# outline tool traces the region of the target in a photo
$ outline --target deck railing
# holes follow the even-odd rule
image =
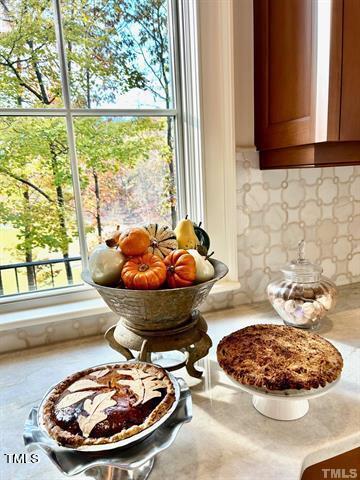
[[[38,278],[40,267],[49,266],[50,288],[55,286],[55,280],[56,274],[53,267],[55,265],[64,264],[66,273],[66,279],[67,285],[73,285],[73,278],[72,263],[75,262],[81,261],[81,256],[76,257],[73,257],[54,259],[39,261],[18,263],[14,264],[0,265],[0,296],[8,294],[4,290],[3,278],[2,277],[2,272],[6,270],[14,270],[15,280],[17,293],[25,293],[30,291],[34,291],[38,289]],[[25,271],[28,277],[27,289],[23,290],[20,289],[19,276],[19,269],[26,269]],[[28,280],[30,276],[31,281]]]

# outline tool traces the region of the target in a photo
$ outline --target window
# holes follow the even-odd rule
[[[1,0],[0,8],[0,296],[78,285],[81,281],[82,258],[86,262],[87,253],[119,223],[123,227],[152,221],[175,224],[179,212],[184,213],[187,198],[184,161],[186,132],[183,128],[184,84],[180,85],[181,52],[179,47],[181,2],[162,0],[51,0]]]

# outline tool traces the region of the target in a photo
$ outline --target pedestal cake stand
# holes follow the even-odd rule
[[[256,410],[265,416],[277,420],[295,420],[303,417],[309,411],[309,401],[325,394],[339,382],[340,378],[333,382],[328,384],[324,387],[320,387],[316,389],[306,390],[295,390],[273,391],[241,384],[229,376],[228,376],[234,384],[242,390],[252,395],[252,403]]]
[[[200,378],[203,373],[195,368],[194,363],[198,360],[206,356],[212,344],[211,340],[207,333],[207,324],[197,309],[205,300],[214,284],[227,274],[228,269],[224,263],[214,259],[210,259],[215,271],[214,279],[188,287],[170,289],[150,290],[133,290],[122,288],[103,287],[93,282],[89,270],[82,272],[82,279],[97,290],[112,311],[119,316],[119,321],[106,332],[105,337],[111,347],[121,354],[128,360],[135,358],[133,352],[138,352],[137,359],[143,361],[154,362],[161,365],[168,370],[174,370],[185,366],[190,376]],[[163,364],[161,357],[154,359],[151,354],[162,352],[172,352],[181,351],[181,359],[172,365]]]

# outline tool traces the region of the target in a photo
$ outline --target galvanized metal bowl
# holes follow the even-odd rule
[[[166,330],[177,327],[188,320],[192,312],[204,302],[214,284],[226,275],[228,271],[227,267],[223,262],[213,259],[208,260],[213,264],[215,271],[214,279],[187,287],[171,289],[147,290],[136,290],[105,287],[94,283],[88,270],[82,271],[82,279],[97,290],[111,310],[120,316],[123,323],[129,327],[140,331],[159,330]]]

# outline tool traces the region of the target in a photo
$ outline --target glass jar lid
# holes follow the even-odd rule
[[[319,281],[323,270],[320,265],[314,264],[309,261],[305,258],[305,241],[301,240],[298,244],[298,258],[285,265],[281,270],[286,278],[293,281],[301,283],[308,283],[315,282]]]

